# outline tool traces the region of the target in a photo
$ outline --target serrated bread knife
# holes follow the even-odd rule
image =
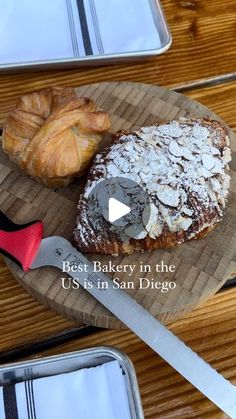
[[[87,265],[87,272],[76,272],[70,271],[70,276],[77,279],[81,287],[85,287],[88,281],[92,282],[94,286],[87,291],[112,313],[176,370],[217,406],[231,417],[236,419],[236,387],[227,380],[202,359],[178,338],[124,291],[113,287],[113,281],[103,273],[93,271],[93,264],[77,250],[64,238],[55,236],[42,239],[43,233],[43,225],[41,221],[36,221],[23,225],[18,225],[9,220],[4,214],[0,212],[0,244],[1,252],[16,262],[25,271],[45,266],[53,266],[62,269],[66,261],[68,266],[79,266]],[[97,288],[100,281],[108,284],[106,289]]]

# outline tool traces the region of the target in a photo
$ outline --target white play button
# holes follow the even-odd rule
[[[123,176],[121,177],[110,177],[99,182],[91,189],[86,199],[86,209],[87,217],[92,224],[94,231],[102,232],[107,227],[112,234],[112,238],[117,236],[120,239],[128,240],[132,238],[146,237],[147,233],[145,226],[148,222],[151,213],[150,208],[150,200],[148,192],[137,183],[130,179]]]
[[[114,198],[109,198],[108,209],[109,222],[112,223],[123,217],[131,212],[131,208],[118,200]]]

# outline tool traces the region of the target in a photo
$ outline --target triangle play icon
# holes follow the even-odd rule
[[[108,204],[108,208],[109,222],[112,223],[123,217],[131,212],[131,208],[118,200],[114,198],[110,198]]]

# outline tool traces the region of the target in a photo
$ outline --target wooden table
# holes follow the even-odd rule
[[[100,81],[117,80],[128,80],[156,84],[180,91],[206,105],[221,116],[231,128],[236,129],[236,0],[216,0],[209,2],[202,0],[164,0],[163,5],[173,37],[173,45],[167,53],[148,62],[126,65],[116,65],[99,68],[0,75],[0,125],[4,123],[5,118],[19,96],[32,90],[52,85],[76,86]],[[223,418],[227,417],[129,331],[103,331],[92,328],[85,328],[57,315],[40,305],[24,292],[10,273],[1,258],[0,264],[0,361],[2,362],[75,350],[98,345],[114,345],[128,354],[134,363],[138,376],[146,419],[169,418]],[[205,359],[236,384],[236,289],[232,283],[200,308],[168,326]]]

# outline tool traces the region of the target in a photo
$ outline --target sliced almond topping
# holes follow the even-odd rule
[[[229,163],[231,160],[231,152],[229,148],[228,147],[224,149],[223,154],[223,158],[226,163]]]
[[[162,185],[164,186],[159,186],[157,191],[156,194],[157,198],[165,205],[172,207],[178,207],[180,198],[180,195],[178,190],[174,189],[168,185]]]
[[[195,158],[190,150],[186,148],[183,148],[182,156],[187,160],[194,160],[194,158]]]
[[[184,216],[179,225],[180,229],[184,229],[182,230],[187,231],[190,226],[191,225],[193,221],[192,218],[185,217],[184,219]]]
[[[193,210],[192,210],[187,207],[182,207],[182,212],[186,215],[190,217],[193,215]]]
[[[181,137],[183,133],[182,130],[176,122],[171,122],[173,123],[165,124],[158,126],[158,130],[161,134],[175,138]]]
[[[204,168],[210,171],[212,170],[215,165],[216,161],[216,159],[210,155],[208,154],[203,154],[202,156],[202,160]]]
[[[157,224],[158,215],[159,213],[158,209],[154,203],[151,203],[150,205],[145,208],[142,214],[142,220],[143,224],[148,232],[151,230],[152,226]]]
[[[204,179],[206,179],[210,177],[211,176],[211,172],[204,167],[203,166],[199,168],[198,167],[197,172],[199,176],[203,176]]]
[[[192,132],[193,136],[199,141],[204,142],[206,141],[209,135],[210,134],[208,129],[205,127],[201,126],[197,124],[195,125],[194,126]]]
[[[183,154],[183,148],[180,146],[179,146],[177,142],[173,140],[170,141],[169,149],[170,153],[176,157],[181,157]]]
[[[125,228],[125,234],[129,237],[131,238],[140,240],[145,238],[146,237],[148,233],[147,232],[140,223],[135,225],[131,225]]]
[[[161,235],[163,229],[163,225],[160,223],[157,224],[152,226],[148,233],[151,238],[154,239],[155,239]]]

